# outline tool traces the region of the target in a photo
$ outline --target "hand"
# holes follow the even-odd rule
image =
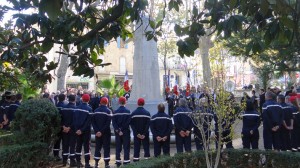
[[[189,136],[190,132],[191,131],[186,131],[185,134],[187,136]]]
[[[4,120],[6,121],[3,121],[3,125],[7,125],[8,124],[8,120]]]
[[[0,124],[0,129],[2,129],[3,128],[3,124]]]
[[[97,132],[96,135],[96,137],[101,137],[102,135],[102,133],[101,132]]]
[[[144,140],[142,139],[145,139],[145,135],[141,135],[140,138],[140,139]]]
[[[68,133],[70,131],[70,127],[63,126],[63,131],[64,133]]]
[[[293,130],[293,126],[291,126],[287,129],[292,130]]]
[[[181,137],[185,137],[186,135],[184,131],[180,131],[179,133]]]
[[[251,130],[250,132],[251,136],[253,134],[253,130]]]
[[[141,139],[141,135],[139,134],[137,134],[137,138]]]
[[[279,128],[279,126],[276,126],[272,128],[272,131],[276,132]]]
[[[123,134],[122,130],[121,132],[120,130],[118,134],[120,135],[118,136],[120,136],[124,135]]]
[[[168,137],[166,136],[165,135],[162,139],[162,141],[166,141]]]
[[[162,141],[162,138],[158,136],[157,135],[156,139],[158,142]]]
[[[81,130],[77,130],[76,133],[77,135],[81,135],[82,133],[82,131]]]

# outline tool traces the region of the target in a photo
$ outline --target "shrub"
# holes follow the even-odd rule
[[[20,168],[25,168],[42,167],[46,167],[48,163],[46,162],[40,162],[49,158],[49,157],[46,151],[47,151],[48,146],[44,143],[36,142],[35,143],[11,145],[7,146],[4,146],[0,148],[0,167],[3,168],[9,167]]]
[[[255,150],[236,150],[224,150],[221,155],[220,163],[218,167],[223,168],[231,167],[238,168],[250,168],[257,167],[280,168],[284,167],[299,168],[300,166],[300,153],[282,152],[267,151]],[[156,158],[152,158],[148,160],[142,160],[142,161],[127,165],[123,168],[171,168],[169,167],[176,168],[182,168],[186,167],[191,168],[206,168],[205,155],[203,151],[199,151],[192,153],[188,153],[178,154],[172,157],[168,157],[164,156]]]
[[[24,134],[24,140],[43,142],[50,145],[55,139],[57,134],[60,130],[60,117],[57,108],[47,99],[33,99],[24,102],[17,110],[15,116],[15,120],[13,123],[13,130],[16,131],[21,130],[21,133]]]

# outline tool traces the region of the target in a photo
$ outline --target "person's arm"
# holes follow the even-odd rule
[[[134,113],[131,115],[130,125],[134,135],[137,135],[138,134],[136,130],[135,124]]]
[[[98,122],[96,120],[97,114],[93,113],[95,114],[91,117],[91,122],[95,133],[99,132],[100,129],[99,128],[96,123]]]
[[[158,133],[157,134],[156,126],[155,128],[156,123],[153,117],[152,118],[150,124],[150,128],[154,138],[156,138]]]
[[[79,129],[83,132],[84,130],[88,130],[91,124],[91,120],[92,116],[91,114],[88,114],[86,118],[82,128]]]
[[[110,128],[110,124],[112,119],[111,114],[112,113],[108,114],[105,118],[105,123],[104,123],[102,128],[100,130],[101,134],[102,133],[106,130]]]

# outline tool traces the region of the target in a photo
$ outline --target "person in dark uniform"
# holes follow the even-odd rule
[[[61,141],[62,139],[62,129],[57,135],[57,139],[54,144],[53,149],[53,154],[57,161],[60,161],[61,159],[59,155]],[[59,113],[61,117],[61,109],[65,106],[64,102],[65,100],[65,96],[64,94],[60,94],[59,96],[58,94],[58,104],[57,102],[56,106],[59,112]]]
[[[4,93],[4,97],[5,99],[2,103],[0,107],[0,129],[6,129],[7,126],[5,126],[7,121],[6,122],[4,118],[5,114],[6,111],[8,107],[9,108],[11,96],[11,92],[9,91],[7,91]]]
[[[255,106],[252,101],[248,100],[246,102],[246,107],[245,112],[241,115],[242,117],[243,122],[242,133],[242,140],[243,148],[246,149],[258,149],[259,133],[258,128],[260,124],[260,117],[259,113],[255,110]]]
[[[139,161],[140,153],[140,147],[142,143],[144,150],[144,158],[147,159],[150,157],[150,152],[149,133],[150,121],[151,117],[149,112],[143,107],[145,103],[145,101],[143,98],[139,98],[137,102],[138,107],[137,108],[137,109],[132,112],[131,117],[131,122],[130,124],[133,132],[134,138],[134,153],[133,160],[134,162]]]
[[[128,110],[125,106],[126,102],[126,98],[124,97],[120,97],[119,100],[120,107],[114,112],[112,121],[115,132],[116,144],[116,163],[117,167],[120,167],[122,163],[121,160],[120,154],[122,150],[122,146],[123,146],[124,152],[124,159],[123,163],[124,165],[130,163],[130,128],[129,128],[131,117],[130,110]]]
[[[219,137],[220,139],[221,137],[221,150],[223,147],[225,143],[226,149],[233,149],[232,136],[232,125],[234,124],[236,116],[235,117],[236,108],[234,95],[231,93],[229,93],[229,97],[228,98],[225,102],[226,105],[224,106],[228,109],[225,109],[225,116],[221,116],[223,117],[220,119],[219,119],[217,114],[216,113],[214,114],[215,126],[215,133],[217,141],[216,142],[216,148],[218,148]],[[219,124],[221,124],[221,126],[222,130],[219,130]],[[222,131],[221,132],[221,133],[218,132]]]
[[[107,107],[108,103],[108,99],[106,97],[102,97],[100,101],[100,105],[94,112],[93,118],[92,119],[92,123],[96,138],[96,145],[94,157],[95,161],[95,168],[98,167],[99,161],[101,157],[101,151],[103,145],[104,151],[104,157],[105,167],[107,168],[109,167],[110,155],[110,148],[111,136],[110,125],[112,118],[112,111]]]
[[[62,136],[63,162],[63,166],[66,166],[68,158],[69,156],[70,160],[70,167],[78,166],[77,165],[75,161],[75,148],[76,138],[73,125],[73,120],[75,112],[76,107],[75,104],[75,95],[69,95],[68,97],[69,103],[62,108],[61,111],[61,120],[62,132]]]
[[[185,99],[184,98],[180,98],[179,101],[179,107],[176,108],[174,115],[175,135],[176,143],[177,153],[182,153],[184,147],[186,152],[191,152],[191,130],[193,127],[193,125],[191,117],[189,116],[191,112],[191,110],[187,107],[187,103]]]
[[[175,103],[175,96],[173,92],[171,92],[167,95],[166,100],[168,104],[168,111],[170,116],[173,116]]]
[[[7,109],[5,111],[5,115],[4,117],[5,123],[4,125],[8,127],[9,130],[10,126],[10,123],[14,120],[15,116],[15,113],[20,105],[21,105],[22,98],[22,94],[18,94],[16,95],[12,95],[11,98],[11,103]]]
[[[260,89],[259,102],[259,106],[260,112],[262,115],[262,107],[265,102],[265,90],[264,89]]]
[[[173,129],[173,127],[172,120],[170,116],[163,111],[165,111],[165,107],[162,103],[157,106],[158,110],[158,113],[152,116],[150,124],[151,131],[153,135],[154,151],[154,156],[157,157],[161,154],[161,149],[163,149],[163,154],[166,155],[170,155],[170,135]]]
[[[81,157],[82,145],[84,148],[85,168],[89,168],[91,167],[89,163],[90,157],[90,149],[91,129],[91,120],[92,108],[87,104],[90,100],[90,96],[87,94],[83,94],[81,100],[82,98],[82,103],[78,106],[77,107],[74,114],[74,122],[73,120],[74,125],[74,129],[76,136],[76,155],[77,167],[81,167]]]
[[[285,102],[285,96],[283,95],[278,95],[277,97],[277,101],[281,106],[283,110],[283,120],[282,125],[280,129],[281,139],[281,150],[284,151],[291,151],[291,131],[293,128],[293,113],[292,106],[291,106],[286,103]]]
[[[206,138],[206,144],[208,147],[209,142],[208,142],[211,132],[209,128],[210,128],[212,121],[214,117],[213,111],[211,107],[208,103],[208,101],[207,97],[202,97],[199,102],[199,106],[197,106],[195,111],[193,113],[193,118],[192,116],[193,123],[196,148],[198,150],[204,150],[204,143],[202,134],[200,130],[201,129],[203,129],[205,140]]]
[[[276,94],[273,93],[269,91],[265,94],[266,101],[264,104],[262,108],[263,111],[262,115],[263,121],[263,132],[264,146],[266,150],[272,150],[273,148],[278,151],[280,150],[280,126],[282,125],[283,121],[283,112],[282,108],[276,101]]]
[[[298,104],[297,97],[295,96],[291,96],[289,99],[292,105],[291,108],[292,106],[293,122],[294,120],[292,127],[293,129],[291,131],[291,143],[292,151],[295,152],[300,151],[300,137],[299,133],[300,131],[300,115],[299,111],[300,109]]]

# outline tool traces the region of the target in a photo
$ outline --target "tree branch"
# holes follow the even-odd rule
[[[96,35],[97,32],[102,29],[106,26],[111,22],[116,20],[120,17],[122,16],[124,8],[124,1],[126,0],[119,0],[119,4],[118,5],[113,12],[114,14],[109,17],[106,18],[100,22],[98,22],[96,26],[90,31],[75,41],[74,45],[78,45],[79,44],[85,40],[90,38]]]

